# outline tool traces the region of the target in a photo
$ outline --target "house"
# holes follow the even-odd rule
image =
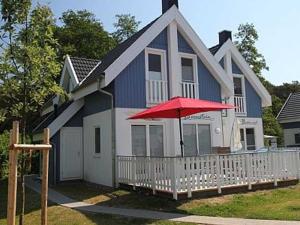
[[[300,93],[291,93],[284,104],[277,117],[278,122],[280,123],[283,129],[284,135],[284,145],[287,147],[300,147]]]
[[[234,151],[238,150],[234,143],[240,143],[243,150],[254,150],[264,146],[262,116],[262,108],[271,105],[271,97],[232,42],[230,31],[223,31],[219,33],[219,43],[211,49],[207,48],[178,9],[178,0],[162,0],[163,9],[162,14],[130,38],[122,43],[106,55],[101,61],[67,56],[65,62],[60,84],[68,93],[71,100],[67,102],[58,97],[54,98],[51,104],[46,105],[42,114],[43,120],[35,130],[35,141],[41,138],[40,132],[46,127],[50,127],[51,142],[54,146],[50,159],[50,182],[57,182],[75,179],[83,179],[90,182],[114,187],[115,181],[116,156],[136,156],[167,157],[180,156],[179,133],[178,121],[167,119],[128,121],[129,116],[176,96],[202,99],[219,102],[224,102],[236,105],[236,109],[219,112],[208,112],[184,118],[183,123],[184,152],[185,156],[194,156]]]

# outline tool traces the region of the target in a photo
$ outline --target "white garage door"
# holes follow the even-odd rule
[[[60,180],[67,180],[82,179],[82,157],[83,153],[82,136],[82,128],[80,127],[67,127],[61,129],[60,152]]]

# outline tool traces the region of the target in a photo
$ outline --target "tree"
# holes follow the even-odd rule
[[[263,112],[264,132],[269,135],[278,136],[278,141],[280,145],[282,142],[282,136],[283,134],[282,129],[276,119],[277,114],[282,106],[282,102],[280,98],[273,94],[275,86],[265,79],[262,74],[263,70],[267,70],[269,69],[266,63],[264,56],[260,53],[259,53],[257,48],[256,48],[255,44],[259,37],[254,25],[247,23],[245,24],[241,24],[238,28],[238,32],[234,35],[236,39],[235,43],[240,52],[243,56],[252,69],[272,96],[273,105],[264,109]]]
[[[57,43],[53,36],[54,19],[51,11],[48,7],[39,5],[31,9],[31,0],[10,0],[12,1],[2,0],[1,9],[3,24],[0,28],[0,32],[2,53],[0,57],[0,79],[1,83],[0,90],[1,118],[15,118],[21,120],[21,141],[25,144],[29,116],[37,112],[49,96],[56,94],[63,94],[63,91],[55,81],[60,72],[60,65],[57,60],[57,53],[55,49]],[[24,175],[26,171],[26,154],[22,151],[21,158],[21,167],[20,172],[22,179],[21,209],[20,224],[24,224],[25,194]]]
[[[236,41],[235,43],[237,47],[245,59],[249,64],[255,73],[260,77],[262,72],[265,68],[265,70],[269,70],[264,57],[263,55],[259,53],[255,45],[255,42],[258,41],[259,36],[255,28],[254,24],[245,23],[247,24],[242,24],[238,26],[238,31],[235,35]]]
[[[130,14],[118,14],[120,15],[116,15],[117,22],[113,24],[116,30],[116,31],[112,33],[113,36],[117,43],[120,43],[124,41],[130,37],[138,31],[139,26],[141,22],[136,20],[135,16],[131,16]]]
[[[62,62],[63,57],[68,54],[72,56],[82,57],[89,58],[98,59],[102,59],[104,55],[114,47],[115,47],[116,43],[109,33],[105,31],[101,22],[96,19],[94,14],[86,10],[82,10],[78,11],[68,10],[62,14],[62,16],[60,19],[63,24],[61,27],[55,27],[55,37],[58,41],[60,45],[60,49],[59,58]]]

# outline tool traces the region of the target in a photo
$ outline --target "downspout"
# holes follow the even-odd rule
[[[112,150],[112,183],[115,188],[116,186],[115,180],[116,174],[116,168],[115,170],[116,162],[116,150],[115,138],[116,140],[115,131],[115,118],[114,101],[114,97],[112,93],[106,91],[101,88],[101,80],[106,78],[104,77],[103,73],[100,80],[99,78],[97,81],[97,89],[99,92],[104,94],[110,97],[111,99],[111,126]]]

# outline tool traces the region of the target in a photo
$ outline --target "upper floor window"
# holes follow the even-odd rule
[[[195,82],[194,75],[193,59],[191,58],[181,58],[181,62],[182,78],[182,82],[191,82],[191,83]]]
[[[237,96],[243,96],[243,89],[242,78],[240,77],[235,77],[233,78],[234,84],[234,94]]]
[[[161,55],[153,54],[150,53],[148,56],[148,63],[149,69],[148,67],[149,75],[149,79],[152,80],[162,80],[162,59]]]

